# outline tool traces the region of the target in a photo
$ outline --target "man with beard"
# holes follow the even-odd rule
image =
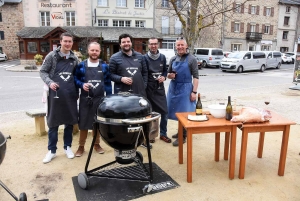
[[[79,143],[79,147],[74,156],[78,157],[82,156],[88,132],[88,130],[92,130],[93,128],[94,117],[101,98],[103,98],[105,94],[108,95],[112,93],[112,89],[108,66],[99,57],[101,52],[101,48],[99,43],[95,42],[91,42],[88,46],[88,52],[89,58],[79,63],[76,69],[74,77],[76,86],[81,89],[79,107],[79,126],[80,132]],[[94,150],[98,153],[103,154],[104,150],[100,145],[100,137],[99,133],[93,133],[93,135],[97,134],[96,139],[94,146]]]
[[[121,34],[119,37],[119,43],[121,50],[111,56],[109,63],[109,68],[111,76],[111,80],[114,81],[114,94],[117,94],[119,92],[131,92],[131,90],[133,94],[138,94],[146,97],[146,92],[145,90],[147,86],[148,74],[147,67],[144,58],[142,54],[133,50],[132,47],[132,36],[128,34]]]
[[[167,96],[168,114],[168,119],[178,120],[175,113],[180,112],[190,112],[195,111],[196,105],[196,98],[198,86],[198,81],[199,75],[197,61],[195,57],[187,52],[188,46],[185,39],[181,38],[176,39],[176,45],[177,55],[171,58],[167,78],[172,79],[170,83]],[[178,133],[171,137],[177,139],[173,142],[173,146],[178,146]],[[184,144],[186,140],[186,130],[183,130]]]
[[[71,149],[73,125],[78,123],[77,100],[77,93],[74,81],[73,73],[78,62],[77,58],[71,50],[73,43],[73,36],[69,33],[63,33],[60,37],[60,42],[61,46],[47,55],[40,69],[40,76],[44,82],[48,85],[51,90],[49,90],[48,100],[47,123],[49,128],[48,133],[48,152],[43,160],[43,163],[47,163],[56,157],[56,153],[58,137],[58,131],[59,125],[65,124],[63,140],[64,138],[64,147],[65,153],[69,159],[74,158],[74,154]]]
[[[148,69],[148,82],[146,90],[148,100],[149,100],[152,106],[153,111],[157,112],[161,114],[160,127],[160,139],[167,143],[171,143],[171,139],[167,137],[167,128],[168,114],[166,97],[165,93],[164,82],[166,79],[167,74],[166,59],[165,55],[159,53],[158,48],[158,38],[153,37],[148,40],[148,45],[149,49],[148,53],[144,56]],[[155,142],[155,136],[150,135],[150,142],[153,143]]]

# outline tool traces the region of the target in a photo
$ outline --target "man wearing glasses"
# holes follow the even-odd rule
[[[99,43],[95,42],[91,42],[88,46],[88,52],[89,58],[79,63],[77,67],[74,75],[75,81],[76,86],[81,89],[79,107],[79,123],[78,123],[80,131],[79,144],[78,150],[75,154],[76,158],[82,156],[84,151],[84,147],[88,133],[88,130],[92,130],[93,126],[94,118],[95,114],[100,102],[101,98],[103,98],[105,94],[109,96],[112,92],[112,89],[108,66],[107,64],[102,61],[99,57],[101,52],[101,48]],[[102,154],[104,153],[104,149],[100,145],[100,137],[99,133],[93,133],[93,135],[97,135],[96,140],[94,145],[94,149],[97,153]]]
[[[196,103],[196,99],[198,84],[198,79],[199,77],[197,61],[195,57],[187,52],[188,46],[185,39],[181,38],[176,39],[176,45],[177,55],[171,58],[167,76],[171,81],[169,87],[167,96],[168,114],[169,119],[178,120],[175,113],[180,112],[190,112],[195,111]],[[171,137],[177,139],[173,142],[173,146],[178,146],[178,133]],[[185,144],[186,138],[186,132],[184,129],[183,134],[184,139],[183,141]]]
[[[148,54],[144,55],[145,59],[148,69],[148,82],[146,90],[148,100],[149,100],[152,106],[153,111],[157,112],[161,114],[160,129],[160,139],[167,143],[171,143],[171,139],[167,137],[167,128],[168,114],[166,97],[165,92],[164,83],[163,83],[166,79],[167,74],[166,59],[165,55],[159,53],[158,48],[158,38],[153,37],[148,40],[148,45],[149,49]],[[156,135],[150,135],[150,142],[154,143]]]

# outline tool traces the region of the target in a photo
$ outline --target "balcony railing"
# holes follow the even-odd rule
[[[262,33],[254,32],[246,32],[246,39],[249,40],[262,40]]]
[[[161,29],[161,33],[164,34],[170,34],[170,27],[162,27]]]
[[[178,35],[182,34],[182,28],[178,28],[174,27],[174,34]]]

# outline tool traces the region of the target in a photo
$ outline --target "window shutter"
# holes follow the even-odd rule
[[[233,12],[236,12],[236,2],[234,2],[233,5]]]
[[[236,23],[232,22],[231,23],[231,32],[234,32],[234,24]]]
[[[270,35],[273,35],[273,25],[270,25]]]
[[[264,32],[265,28],[265,25],[263,23],[262,28],[262,33],[266,33]]]
[[[263,14],[263,16],[266,16],[266,7],[264,7]]]
[[[241,13],[244,13],[244,4],[242,4],[241,7]]]
[[[256,28],[255,32],[259,32],[259,24],[256,24]]]
[[[248,23],[247,26],[247,32],[250,32],[250,23]]]
[[[244,33],[244,23],[242,23],[244,22],[240,23],[240,33]]]
[[[274,7],[272,7],[271,10],[271,15],[273,18],[274,14]]]
[[[0,40],[4,40],[4,31],[0,31]]]
[[[260,6],[257,6],[256,9],[256,15],[259,15]]]
[[[249,4],[249,6],[248,13],[251,14],[251,4]]]
[[[0,22],[2,22],[2,13],[0,11]]]

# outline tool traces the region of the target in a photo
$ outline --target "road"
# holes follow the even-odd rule
[[[244,93],[250,90],[254,91],[263,87],[266,88],[273,88],[279,85],[283,85],[288,84],[292,85],[293,65],[289,64],[284,64],[281,69],[269,69],[262,73],[260,72],[249,72],[240,74],[234,73],[222,72],[220,69],[206,68],[199,70],[200,75],[199,82],[198,92],[210,99],[216,98],[227,98],[228,94],[234,96],[235,93]],[[18,60],[14,61],[0,62],[0,114],[15,111],[24,111],[30,109],[37,109],[45,107],[41,101],[43,90],[43,83],[39,76],[39,72],[13,72],[5,70],[11,65],[18,62]],[[170,80],[167,80],[165,86],[168,88]],[[257,93],[261,93],[261,91],[257,91]]]

